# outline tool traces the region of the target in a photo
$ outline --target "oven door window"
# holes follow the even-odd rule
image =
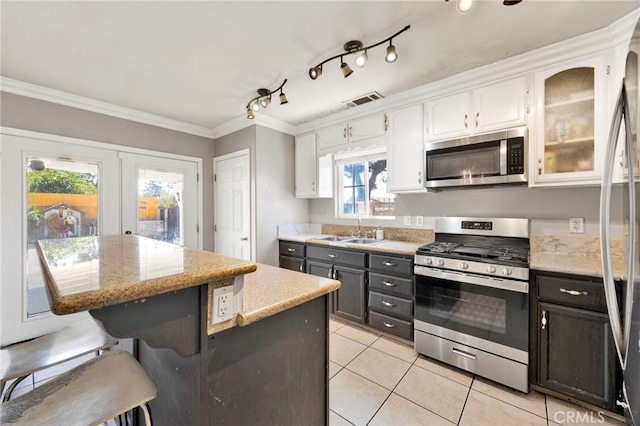
[[[462,146],[428,151],[426,156],[427,164],[427,180],[433,180],[456,179],[467,179],[475,177],[501,176],[501,168],[500,141],[487,142],[480,145]]]
[[[416,276],[416,319],[441,327],[497,343],[523,350],[528,350],[528,294],[447,280]]]

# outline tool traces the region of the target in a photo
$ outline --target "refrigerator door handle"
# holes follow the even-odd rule
[[[600,237],[602,264],[603,279],[608,313],[615,345],[620,362],[624,370],[624,341],[620,313],[615,288],[610,248],[610,218],[611,196],[616,146],[623,118],[625,114],[625,85],[623,80],[622,87],[617,102],[607,144],[600,200]],[[631,168],[630,173],[634,172]]]

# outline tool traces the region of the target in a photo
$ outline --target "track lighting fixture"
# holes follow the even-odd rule
[[[409,29],[411,25],[407,25],[406,27],[389,37],[377,43],[365,47],[361,41],[355,40],[350,41],[344,44],[343,48],[346,53],[336,55],[321,62],[316,66],[309,69],[309,75],[312,80],[316,80],[322,73],[324,64],[340,57],[340,68],[343,74],[344,78],[348,77],[354,72],[344,60],[343,57],[351,54],[355,54],[355,63],[358,67],[363,68],[368,59],[367,50],[389,42],[386,52],[385,61],[389,63],[395,62],[398,56],[395,47],[391,40]]]
[[[279,96],[279,100],[281,105],[287,104],[288,100],[282,90],[283,87],[287,81],[286,78],[281,85],[277,88],[272,91],[268,89],[263,88],[257,89],[258,96],[252,99],[248,102],[246,107],[247,115],[247,119],[254,119],[255,117],[254,112],[258,112],[262,106],[265,110],[271,102],[271,98],[274,93],[280,91]]]

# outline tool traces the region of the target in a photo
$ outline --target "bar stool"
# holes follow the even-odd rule
[[[57,331],[47,334],[26,342],[16,344],[0,349],[0,394],[4,391],[6,382],[15,379],[8,387],[3,397],[2,402],[9,400],[14,389],[20,382],[33,373],[90,353],[107,350],[118,344],[118,340],[107,334],[95,320],[89,318]]]
[[[127,351],[113,350],[104,353],[56,377],[33,390],[0,405],[0,424],[41,425],[67,424],[72,425],[97,425],[103,423],[137,407],[143,410],[146,425],[151,426],[151,416],[146,403],[157,396],[157,388],[141,366]]]

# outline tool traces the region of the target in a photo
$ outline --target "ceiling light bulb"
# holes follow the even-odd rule
[[[260,106],[257,100],[255,100],[251,102],[250,106],[252,110],[258,112],[260,108]]]
[[[344,62],[342,62],[340,66],[341,69],[345,78],[349,77],[353,72],[353,70]]]
[[[389,63],[395,62],[396,61],[398,56],[394,45],[391,44],[391,41],[390,44],[387,48],[386,51],[385,61]]]
[[[357,53],[356,52],[355,59],[355,63],[358,67],[363,68],[368,58],[368,56],[366,50],[364,50]]]
[[[472,8],[473,4],[473,0],[458,0],[456,6],[459,13],[467,13]]]
[[[247,108],[247,119],[254,119],[255,117],[251,108]]]
[[[288,101],[285,94],[281,92],[279,96],[280,102],[281,105],[289,103],[288,102]]]
[[[320,66],[316,67],[309,70],[309,75],[312,80],[314,80],[321,75],[322,75],[322,67]]]
[[[262,108],[267,108],[267,107],[271,101],[270,96],[268,97],[260,98],[259,103]]]

